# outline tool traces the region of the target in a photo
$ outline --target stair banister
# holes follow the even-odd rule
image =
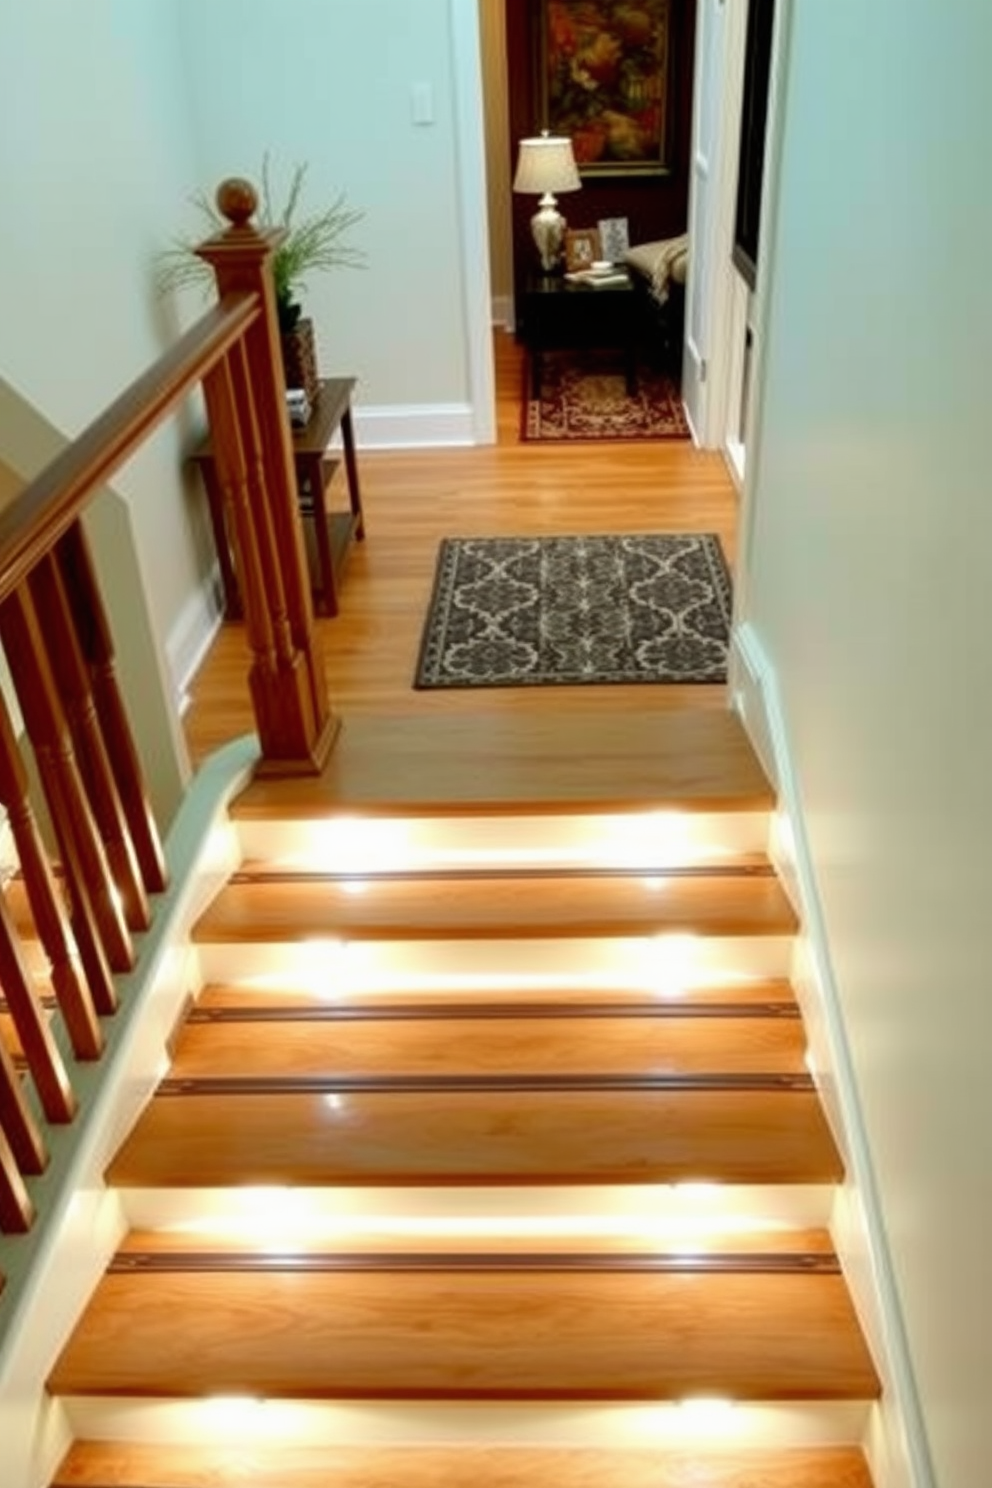
[[[340,726],[329,705],[313,610],[294,476],[271,264],[281,233],[260,231],[251,222],[258,201],[250,183],[230,179],[218,190],[218,205],[230,226],[197,250],[215,271],[220,301],[0,512],[0,635],[18,707],[0,691],[0,798],[17,871],[0,888],[0,1234],[26,1233],[35,1221],[37,1204],[32,1182],[50,1160],[49,1126],[75,1121],[79,1104],[75,1060],[99,1061],[106,1045],[105,1024],[121,1000],[117,974],[134,968],[141,952],[134,935],[150,930],[167,877],[163,847],[127,713],[106,612],[82,520],[90,500],[192,388],[203,384],[229,527],[245,595],[251,689],[262,756],[259,769],[270,774],[317,773],[325,762]],[[15,716],[22,718],[35,769],[29,769]],[[38,991],[36,946],[41,948],[43,986]]]

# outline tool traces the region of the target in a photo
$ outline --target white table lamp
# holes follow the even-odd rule
[[[514,192],[538,195],[540,199],[538,210],[531,219],[532,230],[544,272],[551,272],[557,267],[561,257],[566,227],[565,219],[558,209],[554,193],[580,190],[581,184],[569,137],[550,136],[546,130],[541,136],[521,140],[517,168],[513,186]]]

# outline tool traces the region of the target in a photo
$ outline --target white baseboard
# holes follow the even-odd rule
[[[512,295],[493,295],[492,300],[492,324],[512,334],[515,329],[515,314],[514,301]]]
[[[754,629],[746,622],[734,631],[730,671],[732,701],[778,794],[779,808],[772,835],[772,852],[778,869],[801,918],[803,933],[797,943],[793,981],[807,1027],[811,1063],[827,1116],[844,1159],[847,1179],[838,1196],[831,1228],[839,1257],[882,1381],[883,1399],[873,1411],[865,1446],[877,1488],[937,1488],[935,1480],[853,1066],[803,814],[791,747],[775,671]]]
[[[744,444],[728,437],[725,441],[723,447],[724,460],[732,480],[739,495],[743,493],[745,476],[746,460],[746,450]]]
[[[165,643],[166,659],[178,713],[181,717],[189,705],[188,689],[219,629],[223,619],[223,604],[219,567],[215,564],[213,572],[209,579],[189,597],[170,631]]]
[[[695,448],[702,448],[699,436],[694,424],[689,408],[685,400],[682,400],[682,410],[686,420],[692,442]]]
[[[356,442],[360,452],[362,448],[373,449],[406,448],[441,446],[472,446],[478,442],[474,411],[469,403],[355,407]]]

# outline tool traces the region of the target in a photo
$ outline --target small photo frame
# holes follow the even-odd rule
[[[603,259],[615,264],[621,263],[629,247],[629,236],[628,219],[624,217],[599,219],[598,228]]]
[[[572,273],[588,269],[601,257],[600,248],[600,236],[597,227],[565,231],[565,264],[567,272]]]

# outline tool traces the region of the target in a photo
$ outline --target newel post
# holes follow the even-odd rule
[[[322,654],[316,634],[308,569],[298,500],[271,264],[283,236],[282,231],[261,232],[251,221],[259,202],[251,183],[236,178],[223,181],[216,194],[217,207],[231,226],[195,250],[214,270],[219,296],[249,293],[259,296],[260,311],[243,338],[205,377],[204,386],[218,480],[222,489],[244,597],[246,628],[253,659],[249,679],[263,758],[258,771],[270,774],[318,773],[326,761],[340,725],[329,706]]]

